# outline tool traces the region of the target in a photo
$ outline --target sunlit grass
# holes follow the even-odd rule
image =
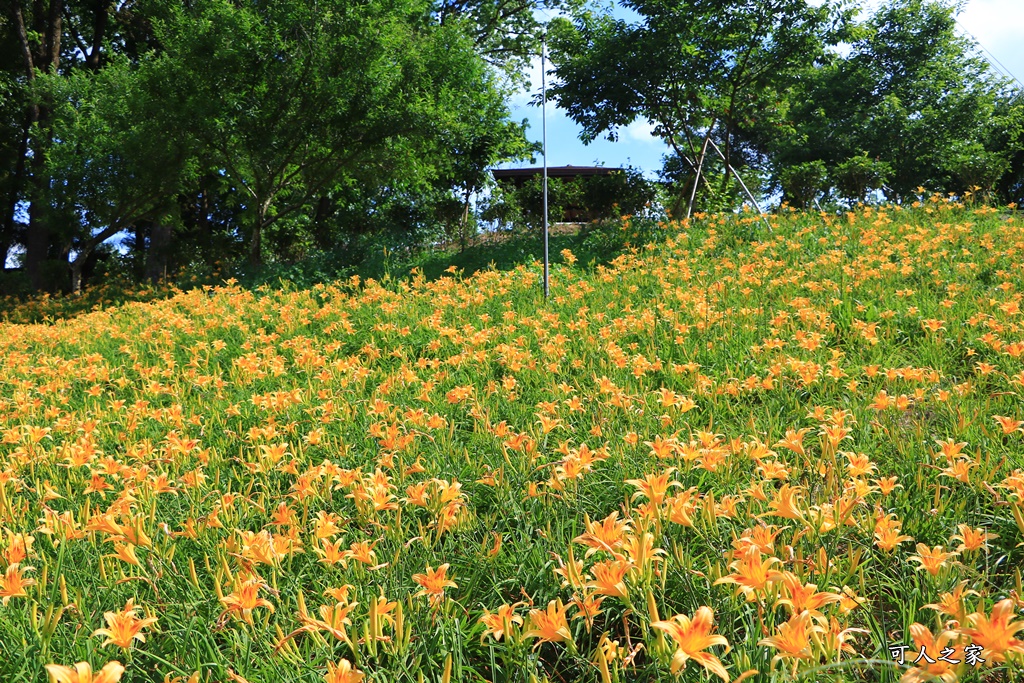
[[[538,263],[464,277],[354,280],[298,291],[204,288],[43,325],[0,325],[0,681],[46,681],[94,681],[518,681],[779,680],[838,681],[1017,680],[1024,657],[1021,576],[1024,524],[1024,340],[1021,298],[1024,231],[1018,219],[933,198],[917,209],[864,208],[843,216],[795,214],[771,218],[772,231],[750,214],[664,224],[658,244],[633,249],[607,266],[585,267],[567,250],[553,269],[550,301],[540,295]]]

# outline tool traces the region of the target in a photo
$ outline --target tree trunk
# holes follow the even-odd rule
[[[266,216],[269,210],[270,200],[258,202],[257,211],[257,215],[250,243],[248,257],[250,265],[254,266],[258,266],[262,265],[262,230],[266,220]]]
[[[96,0],[94,7],[92,34],[92,43],[90,51],[86,58],[86,66],[93,71],[98,71],[100,66],[101,51],[106,30],[108,24],[110,0]]]
[[[157,220],[151,227],[150,242],[147,257],[147,276],[151,283],[156,284],[167,276],[169,249],[172,236],[172,227]]]
[[[313,220],[313,237],[319,250],[326,251],[331,248],[330,231],[327,221],[328,217],[333,213],[333,204],[331,200],[328,196],[323,196],[319,198]]]
[[[6,267],[6,260],[11,246],[15,240],[15,227],[16,223],[15,216],[27,164],[27,157],[30,128],[32,121],[29,115],[27,115],[17,154],[15,170],[11,179],[11,183],[7,206],[6,205],[3,225],[0,229],[0,269]]]
[[[38,105],[33,101],[28,108],[27,116],[31,126],[35,124],[38,132],[31,147],[32,156],[28,195],[29,203],[29,221],[25,244],[25,269],[33,289],[40,290],[47,286],[45,264],[49,257],[51,233],[46,216],[48,180],[45,173],[46,148],[52,139],[50,112],[46,104]],[[30,90],[35,87],[35,73],[37,68],[44,73],[55,73],[59,67],[62,24],[63,0],[50,0],[49,7],[45,9],[42,0],[37,0],[33,8],[33,33],[45,39],[37,43],[35,53],[29,39],[20,2],[11,2],[11,16],[20,46]]]
[[[82,285],[82,272],[87,259],[82,257],[80,253],[70,264],[71,286],[72,294],[77,295],[81,293]]]
[[[259,267],[262,263],[262,257],[261,252],[262,248],[261,227],[261,222],[256,223],[250,243],[248,257],[250,265]]]
[[[132,228],[134,236],[133,238],[132,259],[133,274],[136,280],[141,282],[146,277],[146,260],[147,256],[146,241],[146,222],[142,221],[137,221]]]
[[[40,291],[44,289],[48,283],[44,266],[48,259],[50,242],[50,236],[46,217],[40,215],[44,210],[45,203],[39,192],[40,178],[37,174],[42,170],[36,156],[33,160],[32,188],[37,191],[30,193],[29,217],[25,244],[26,248],[24,266],[33,290]]]
[[[219,256],[214,251],[212,228],[211,222],[209,216],[210,211],[209,200],[209,192],[204,185],[200,192],[197,208],[198,210],[198,223],[201,243],[203,247],[205,259],[210,265],[219,260]]]

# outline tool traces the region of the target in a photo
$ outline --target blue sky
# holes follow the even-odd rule
[[[661,166],[661,160],[668,148],[651,134],[653,126],[647,121],[638,121],[621,131],[617,143],[601,139],[585,146],[579,139],[580,128],[566,116],[565,112],[549,103],[547,114],[548,140],[548,160],[550,166],[602,164],[611,167],[633,165],[652,177]],[[1024,26],[1024,0],[968,0],[958,19],[960,33],[973,35],[987,51],[981,53],[1024,83],[1024,43],[1021,39],[1021,31]],[[528,105],[530,97],[540,92],[540,57],[532,63],[530,78],[532,91],[517,93],[511,100],[513,119],[527,118],[530,125],[527,137],[538,142],[541,138],[541,108]],[[529,166],[528,161],[503,167]],[[866,7],[877,6],[877,0],[864,3]]]

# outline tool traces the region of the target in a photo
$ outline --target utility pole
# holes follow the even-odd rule
[[[542,69],[542,145],[543,167],[543,284],[545,300],[549,297],[549,237],[548,194],[548,168],[546,132],[546,26],[542,35],[541,65]]]

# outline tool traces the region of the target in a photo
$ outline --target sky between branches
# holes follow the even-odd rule
[[[575,165],[579,166],[600,165],[614,167],[635,166],[653,178],[662,164],[662,157],[669,148],[652,135],[653,124],[640,119],[620,132],[618,142],[611,142],[603,138],[585,146],[579,139],[580,128],[566,116],[565,112],[549,103],[547,115],[549,166]],[[958,16],[959,32],[972,34],[987,51],[981,53],[991,61],[998,60],[997,68],[1007,70],[1024,84],[1024,48],[1020,36],[1020,27],[1024,25],[1024,0],[968,0],[964,11]],[[531,90],[518,93],[511,100],[513,119],[529,119],[528,138],[541,141],[541,108],[529,105],[529,100],[541,89],[541,65],[539,56],[532,61],[530,77]],[[532,165],[527,161],[513,164],[504,164],[503,167],[523,167]],[[865,3],[866,12],[881,3],[870,0]],[[535,163],[540,166],[541,160],[538,156]]]

